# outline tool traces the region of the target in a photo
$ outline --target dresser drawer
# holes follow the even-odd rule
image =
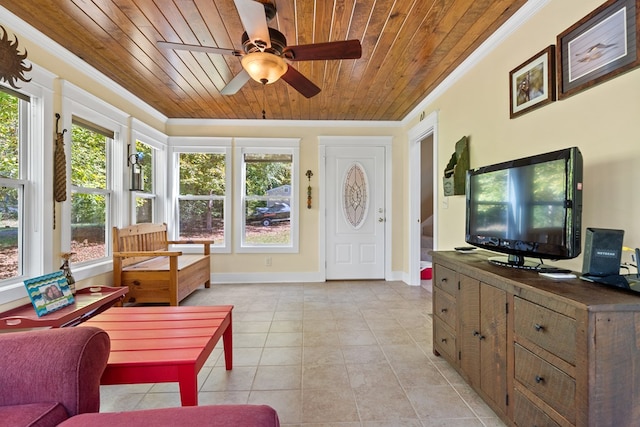
[[[541,409],[536,406],[517,390],[514,392],[514,421],[517,426],[522,427],[561,427]]]
[[[564,372],[517,344],[515,344],[515,378],[529,390],[545,402],[572,423],[575,423],[575,380]]]
[[[453,332],[445,325],[441,322],[436,321],[434,324],[434,348],[439,352],[447,357],[452,363],[456,361],[456,338]]]
[[[448,294],[440,290],[436,289],[433,295],[433,307],[434,315],[438,316],[443,321],[450,327],[455,330],[457,316],[455,299]]]
[[[436,263],[434,273],[434,279],[433,284],[439,288],[446,292],[453,297],[455,296],[458,288],[457,280],[457,276],[456,272]]]
[[[576,324],[575,320],[539,305],[530,302],[517,297],[515,297],[514,306],[514,331],[517,339],[518,336],[526,338],[535,344],[566,361],[575,366],[575,356],[576,342],[575,338],[576,328]]]

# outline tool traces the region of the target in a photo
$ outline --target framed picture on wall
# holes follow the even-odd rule
[[[610,0],[605,3],[562,33],[557,38],[557,50],[559,94],[560,99],[565,98],[614,77],[639,65],[640,61],[640,45],[637,40],[637,34],[639,22],[636,0]]]
[[[510,118],[516,117],[554,101],[556,100],[555,83],[555,47],[551,45],[535,55],[513,70],[509,73],[510,87]]]

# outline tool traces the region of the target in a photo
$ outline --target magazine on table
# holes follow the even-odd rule
[[[25,280],[24,283],[31,301],[38,316],[42,316],[74,303],[74,297],[62,270],[49,274]]]

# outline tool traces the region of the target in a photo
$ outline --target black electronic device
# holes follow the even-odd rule
[[[511,267],[537,269],[543,266],[537,262],[526,261],[525,257],[552,259],[573,259],[581,253],[581,229],[583,158],[577,146],[473,169],[467,171],[466,194],[466,223],[465,242],[489,250],[507,254],[507,257],[491,257],[490,262]]]
[[[603,277],[608,276],[619,275],[622,251],[623,246],[624,230],[596,228],[588,227],[585,233],[585,249],[583,257],[582,275]]]

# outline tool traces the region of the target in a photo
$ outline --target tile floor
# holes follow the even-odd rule
[[[181,305],[212,305],[233,304],[234,366],[233,371],[225,371],[220,342],[199,374],[199,404],[243,403],[268,404],[276,409],[283,426],[329,427],[434,426],[505,426],[447,363],[432,354],[431,281],[423,281],[422,287],[413,287],[400,282],[368,281],[336,281],[326,283],[218,285],[196,291]],[[101,412],[124,411],[147,408],[181,406],[177,383],[101,386]]]

